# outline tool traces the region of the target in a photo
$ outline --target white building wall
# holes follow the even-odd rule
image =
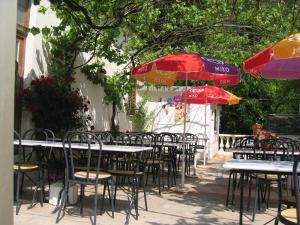
[[[99,85],[95,85],[86,79],[84,75],[77,71],[75,77],[75,82],[73,86],[80,89],[83,95],[87,97],[91,102],[90,109],[90,113],[94,121],[95,129],[98,130],[109,130],[110,119],[111,115],[111,106],[103,105],[103,96],[104,98],[103,88]],[[43,74],[48,74],[48,68],[47,61],[49,50],[43,42],[42,38],[42,34],[33,35],[29,33],[26,40],[25,55],[24,80],[24,87],[29,87],[31,80]],[[30,12],[30,27],[38,27],[41,29],[46,26],[56,25],[60,22],[56,17],[54,12],[47,10],[45,15],[38,12],[39,6],[32,5]],[[129,129],[129,124],[125,113],[122,112],[118,112],[116,121],[119,121],[120,129],[123,131]],[[34,126],[32,125],[30,113],[25,110],[22,115],[22,132]],[[107,74],[111,74],[121,68],[113,64],[106,62]],[[42,0],[40,4],[48,8],[50,4],[47,0]],[[90,57],[86,54],[83,54],[85,59]]]
[[[218,139],[219,129],[220,107],[216,105],[212,104],[202,105],[195,104],[191,104],[190,122],[186,122],[186,132],[196,134],[205,134],[209,138],[207,145],[208,158],[211,159],[215,154],[218,150]],[[181,92],[185,88],[167,88],[161,89],[152,88],[148,89],[137,90],[137,101],[141,101],[141,96],[146,93],[149,98],[149,102],[145,105],[149,113],[154,112],[154,120],[152,124],[147,130],[160,133],[161,132],[165,132],[184,133],[184,124],[172,122],[167,124],[162,124],[160,114],[162,107],[166,102],[161,102],[161,98],[168,98],[172,97]],[[216,126],[215,128],[215,120],[216,119]],[[216,116],[214,115],[216,112]]]

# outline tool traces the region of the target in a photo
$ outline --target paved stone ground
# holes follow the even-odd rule
[[[222,163],[227,157],[221,156],[210,162],[206,167],[202,166],[198,166],[197,170],[198,176],[195,178],[186,178],[186,188],[183,193],[179,193],[174,190],[163,190],[161,197],[157,193],[157,189],[149,186],[148,196],[148,206],[149,210],[145,212],[143,196],[140,194],[139,207],[139,217],[136,221],[134,216],[130,215],[127,209],[128,203],[125,193],[119,192],[117,196],[115,218],[111,218],[111,213],[108,200],[105,205],[105,214],[97,216],[97,224],[108,225],[128,225],[140,225],[144,224],[151,225],[171,225],[218,224],[229,225],[238,224],[239,215],[238,210],[238,205],[234,208],[225,208],[225,202],[228,176],[227,172],[223,170]],[[14,216],[14,225],[42,225],[55,224],[56,214],[50,214],[54,207],[46,202],[42,208],[38,203],[31,209],[27,209],[28,201],[22,205],[19,215]],[[91,212],[92,197],[88,196],[85,202],[85,207],[83,215],[80,215],[78,205],[68,206],[65,215],[58,224],[63,225],[68,225],[91,224],[90,216]],[[244,216],[244,224],[264,224],[273,218],[276,213],[276,194],[274,192],[270,208],[257,213],[255,222],[251,222],[251,212],[246,212]],[[236,199],[236,204],[238,204],[238,193]],[[273,220],[270,224],[274,224]],[[132,210],[133,215],[135,210]]]

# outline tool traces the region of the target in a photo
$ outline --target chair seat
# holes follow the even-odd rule
[[[107,179],[111,177],[111,174],[106,172],[100,171],[99,171],[98,175],[98,179]],[[87,175],[87,171],[77,171],[79,172],[75,172],[74,175],[77,178],[86,179]],[[90,180],[96,179],[96,173],[97,175],[96,171],[89,171],[89,174],[88,179],[92,179]]]
[[[109,170],[109,174],[110,173],[114,175],[127,176],[142,175],[143,175],[143,172],[136,172],[135,174],[135,171],[129,170]]]
[[[32,163],[15,163],[13,167],[15,169],[13,170],[18,170],[20,168],[22,170],[34,170],[39,168],[40,167],[36,164]]]
[[[151,159],[148,159],[146,162],[146,164],[150,165],[149,164],[151,165],[152,164],[162,164],[165,162],[162,160],[158,160],[160,159],[155,160]]]
[[[279,218],[281,222],[289,224],[297,224],[297,221],[296,208],[290,208],[288,209],[282,210],[280,213]]]
[[[274,181],[278,180],[278,175],[274,174],[256,174],[256,178],[260,179],[264,179],[272,181]]]

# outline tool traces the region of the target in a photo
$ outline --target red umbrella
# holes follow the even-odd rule
[[[175,101],[180,101],[185,103],[194,104],[227,104],[229,105],[238,104],[240,100],[240,98],[229,92],[217,87],[213,86],[197,86],[186,90],[180,94],[173,97]],[[206,108],[205,111],[205,120],[204,133],[206,136]],[[204,166],[205,164],[206,153],[204,150]],[[183,115],[186,116],[186,114]]]
[[[131,73],[134,78],[140,81],[145,82],[162,85],[173,85],[176,80],[209,80],[214,81],[214,85],[220,86],[225,85],[234,85],[240,82],[240,69],[232,65],[226,63],[220,60],[209,58],[193,53],[178,53],[176,54],[172,54],[165,56],[159,58],[140,65],[132,69]]]
[[[230,104],[228,105],[238,104],[240,100],[240,98],[229,92],[217,87],[213,86],[198,86],[189,89],[174,97],[175,102],[176,101],[181,100],[179,101],[184,101],[185,103],[196,104]]]

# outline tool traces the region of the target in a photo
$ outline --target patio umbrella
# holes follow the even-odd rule
[[[254,76],[254,77],[258,77],[260,72],[265,79],[272,79],[293,80],[300,79],[300,32],[289,36],[269,47],[259,52],[255,55],[248,59],[244,63],[244,71]]]
[[[184,101],[185,103],[194,104],[226,104],[231,105],[240,103],[239,102],[240,98],[229,92],[225,90],[218,87],[212,86],[195,86],[197,87],[190,88],[178,95],[174,96],[174,100],[177,101]]]
[[[191,104],[227,104],[229,105],[238,104],[240,100],[240,98],[229,92],[222,89],[218,87],[212,86],[197,86],[186,90],[180,94],[173,97],[174,101],[179,101]],[[206,136],[206,107],[205,110],[205,120],[204,133]],[[204,152],[204,161],[206,157],[206,152]]]
[[[239,68],[232,65],[226,63],[220,60],[209,58],[193,53],[179,53],[175,54],[172,54],[165,56],[159,58],[148,62],[144,64],[139,65],[132,69],[131,73],[134,78],[140,81],[144,82],[148,82],[154,84],[165,85],[169,86],[173,85],[176,80],[209,80],[214,82],[214,85],[220,86],[227,85],[234,85],[240,82],[240,73]]]
[[[214,82],[214,85],[220,86],[225,85],[234,85],[240,82],[240,72],[239,68],[216,59],[209,58],[193,53],[178,53],[164,56],[137,66],[131,70],[132,77],[140,81],[155,84],[171,86],[177,80],[185,80],[185,86],[187,89],[187,80],[209,80]],[[182,165],[183,169],[182,176],[182,187],[184,183],[185,160],[183,160]],[[185,124],[186,117],[184,117],[184,135],[186,131],[186,122]],[[185,149],[183,149],[183,158],[185,157]],[[186,112],[186,106],[183,111]]]

